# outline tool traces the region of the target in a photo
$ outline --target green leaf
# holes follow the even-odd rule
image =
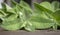
[[[56,24],[60,26],[60,10],[55,10],[57,11],[52,14],[56,23]]]
[[[16,2],[12,0],[11,0],[12,6],[12,7],[16,13],[19,13],[22,9],[22,7]]]
[[[11,21],[14,20],[19,16],[16,14],[10,14],[5,17],[2,18],[5,20]]]
[[[11,13],[15,14],[15,11],[9,6],[5,3],[2,3],[2,8],[3,6],[2,10],[6,13]]]
[[[54,14],[55,11],[52,5],[49,2],[43,2],[39,4],[38,3],[34,3],[34,5],[37,11],[38,11],[38,14],[40,12],[40,16],[43,11],[49,19],[50,21],[52,21],[52,24],[50,22],[48,24],[45,23],[46,21],[49,22],[47,21],[48,19],[46,20],[46,19],[44,15],[41,15],[44,16],[44,17],[41,17],[40,21],[41,20],[41,22],[39,21],[41,23],[40,26],[43,26],[41,28],[45,28],[48,27],[49,28],[50,26],[49,26],[51,24],[52,26],[54,26],[55,29],[57,28],[57,25],[56,24],[58,23],[53,14]],[[44,24],[43,23],[41,23],[43,19],[44,18],[44,20],[45,22],[44,23],[46,24],[46,27],[44,27]],[[51,20],[51,19],[53,19]],[[37,16],[36,16],[37,17]],[[36,22],[35,22],[36,23]],[[41,25],[42,24],[42,25]],[[55,24],[55,25],[54,25]]]
[[[12,7],[11,7],[5,3],[7,11],[8,9],[12,9]]]
[[[55,19],[59,21],[60,19],[60,10],[58,10],[52,14]]]
[[[19,19],[15,19],[14,21],[10,21],[6,20],[8,21],[3,21],[1,25],[2,28],[6,30],[11,30],[12,31],[21,29],[21,26],[22,24]]]
[[[29,4],[21,0],[20,5],[24,7],[30,7]]]
[[[38,16],[32,16],[30,22],[31,20],[31,22],[36,28],[37,29],[44,29],[49,28],[54,25],[53,21],[50,19],[46,19],[48,18],[43,17],[44,15],[40,17]]]
[[[51,14],[55,11],[54,10],[49,2],[43,2],[39,4],[38,3],[34,3],[35,8],[38,12],[42,12],[40,11],[45,12],[49,12],[47,13]]]
[[[15,14],[16,13],[14,9],[6,4],[5,3],[6,7],[8,13],[12,13]]]
[[[55,10],[59,9],[60,3],[58,1],[54,1],[53,0],[52,5],[54,9]]]
[[[4,12],[7,12],[7,9],[5,3],[2,3],[2,8]]]
[[[31,22],[27,21],[26,22],[26,26],[24,28],[28,31],[35,31],[35,27],[33,26]]]
[[[15,6],[19,4],[13,0],[11,0],[12,5],[11,3],[12,7],[17,7]]]
[[[27,10],[31,11],[32,13],[32,10],[30,6],[28,5],[30,4],[25,3],[27,2],[21,1],[20,4],[20,6]]]
[[[53,12],[54,12],[54,8],[52,8],[51,4],[48,2],[43,2],[39,4],[41,5],[39,6],[41,6],[47,9],[48,10],[52,11]]]
[[[0,10],[0,17],[3,17],[7,15],[8,14],[4,13],[4,11]]]
[[[32,16],[32,12],[28,10],[24,9],[23,15],[24,14],[25,15],[25,19],[28,20],[30,20],[28,19]]]

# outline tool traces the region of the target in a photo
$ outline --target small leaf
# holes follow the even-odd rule
[[[24,28],[29,31],[35,31],[35,27],[29,22],[26,22],[26,26]]]

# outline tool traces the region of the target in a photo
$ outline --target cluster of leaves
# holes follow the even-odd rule
[[[28,21],[32,14],[32,10],[30,6],[25,2],[21,0],[19,4],[16,2],[12,0],[11,1],[12,5],[11,3],[12,7],[8,6],[6,3],[2,3],[2,8],[0,10],[0,18],[2,21],[0,24],[1,27],[6,30],[16,30],[20,29],[24,27],[26,29],[27,29],[29,25],[30,28],[31,24],[28,22],[30,21]]]
[[[47,2],[43,2],[39,4],[38,3],[34,3],[34,9],[32,10],[30,6],[25,2],[21,0],[21,2],[19,4],[12,0],[11,0],[12,6],[13,7],[8,6],[6,3],[2,3],[2,8],[0,10],[0,18],[2,21],[0,25],[1,27],[7,30],[18,30],[24,27],[24,29],[30,31],[34,31],[36,29],[46,29],[52,27],[53,27],[54,30],[56,30],[58,25],[60,26],[60,23],[59,25],[60,21],[60,16],[59,18],[60,14],[60,11],[59,13],[60,9],[59,6],[59,2],[55,1],[51,3]],[[57,4],[57,5],[56,6],[56,4]]]

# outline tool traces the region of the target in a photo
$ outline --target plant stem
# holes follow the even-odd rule
[[[57,30],[57,21],[55,19],[54,22],[53,30]]]

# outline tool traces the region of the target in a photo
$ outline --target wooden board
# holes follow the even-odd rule
[[[20,31],[0,31],[0,35],[60,35],[60,30],[56,31],[52,31],[44,30],[37,30],[33,32],[29,32],[22,30],[18,30]]]

